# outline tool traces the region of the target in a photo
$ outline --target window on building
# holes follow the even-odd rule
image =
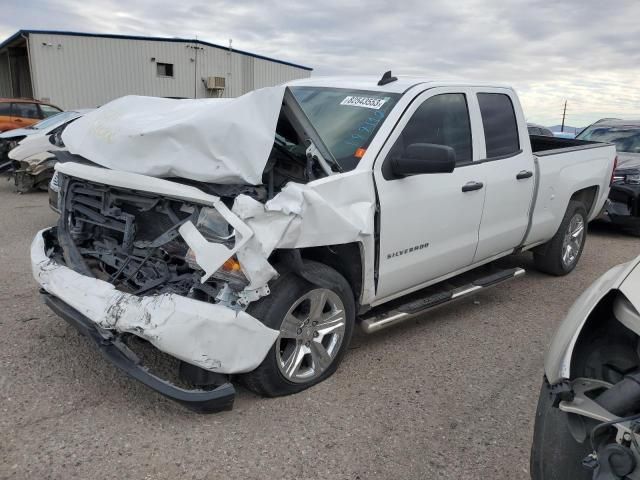
[[[167,77],[173,77],[173,64],[167,63],[162,63],[158,62],[156,65],[157,65],[157,74],[158,76]]]
[[[477,95],[479,103],[483,124],[486,146],[486,157],[489,159],[504,156],[512,155],[520,150],[518,131],[515,113],[511,99],[505,94],[480,93]]]
[[[40,104],[40,109],[42,114],[42,118],[47,118],[51,116],[56,115],[62,111],[56,107],[49,105],[44,104]]]
[[[424,101],[414,113],[389,153],[389,157],[402,154],[409,145],[417,143],[424,143],[448,146],[455,150],[457,165],[468,163],[472,161],[472,143],[470,122],[466,98],[464,94],[453,93],[436,95]]]
[[[31,119],[36,119],[40,118],[38,108],[36,104],[32,103],[14,103],[12,115],[15,117]]]

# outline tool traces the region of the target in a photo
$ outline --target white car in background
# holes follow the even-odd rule
[[[77,118],[77,111],[66,111],[46,118],[39,122],[27,127],[15,129],[0,133],[0,171],[6,170],[11,166],[11,162],[8,157],[8,152],[17,146],[19,142],[25,138],[33,135],[40,134],[46,131],[50,131],[71,118]]]
[[[33,133],[25,137],[9,152],[8,156],[13,168],[13,174],[17,190],[22,193],[35,189],[46,189],[54,171],[53,167],[57,161],[55,156],[52,152],[65,149],[64,145],[59,141],[59,136],[68,125],[94,109],[81,109],[72,111],[68,111],[46,120],[36,125],[47,123],[46,128],[39,128]],[[47,122],[55,119],[56,121]]]

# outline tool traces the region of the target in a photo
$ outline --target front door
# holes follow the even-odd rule
[[[376,296],[378,300],[410,289],[471,264],[476,250],[485,192],[481,165],[473,165],[475,146],[472,123],[469,113],[468,100],[471,90],[428,89],[413,101],[395,128],[377,160],[374,172],[380,207],[380,237],[378,286]],[[438,144],[452,147],[456,154],[456,169],[450,173],[422,174],[399,178],[392,173],[390,159],[402,155],[408,146],[417,143]]]

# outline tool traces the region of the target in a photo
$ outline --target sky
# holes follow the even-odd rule
[[[583,0],[579,1],[519,0],[425,0],[421,1],[387,0],[327,0],[312,2],[271,0],[185,0],[181,2],[160,0],[0,0],[3,14],[0,18],[0,40],[22,29],[41,29],[194,38],[225,45],[233,38],[233,47],[313,67],[313,75],[381,74],[390,69],[396,74],[424,76],[436,80],[491,81],[512,85],[518,91],[528,121],[549,125],[560,124],[564,100],[568,103],[566,124],[574,126],[584,126],[602,117],[640,118],[640,0]]]

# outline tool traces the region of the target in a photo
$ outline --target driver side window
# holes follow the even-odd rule
[[[423,143],[447,146],[454,149],[456,156],[456,166],[472,162],[472,143],[470,122],[468,108],[465,95],[461,93],[452,93],[450,94],[441,94],[431,97],[423,102],[414,113],[390,151],[388,158],[398,157],[403,155],[409,145]]]

